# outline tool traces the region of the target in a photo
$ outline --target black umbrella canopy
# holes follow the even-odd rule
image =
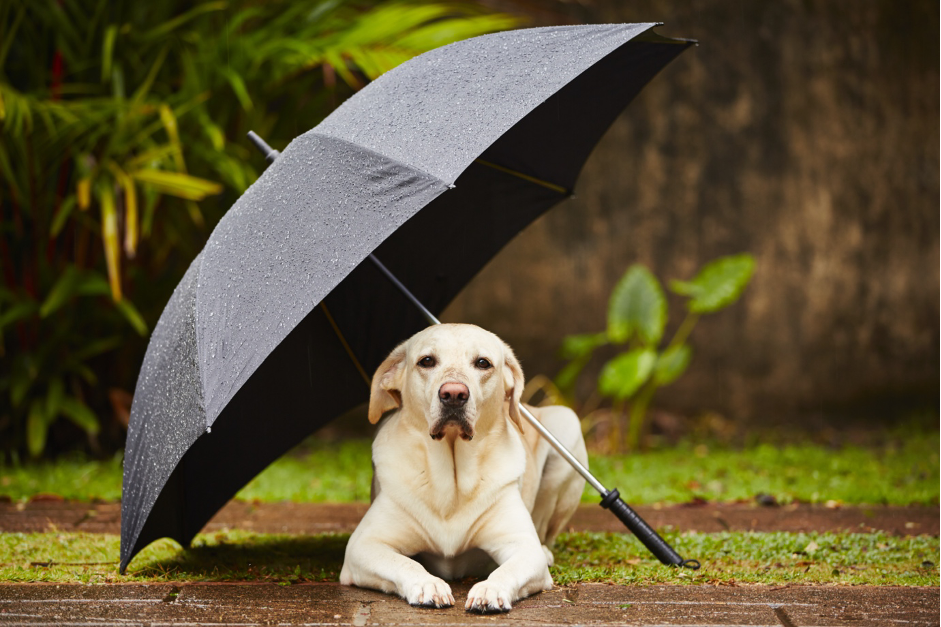
[[[312,130],[295,139],[219,223],[172,296],[155,329],[143,363],[134,398],[126,448],[122,510],[121,570],[149,542],[168,535],[186,546],[214,513],[258,472],[314,430],[368,398],[368,376],[396,344],[426,325],[422,317],[366,258],[374,252],[431,311],[438,314],[491,257],[532,220],[569,195],[586,158],[607,128],[642,87],[691,42],[663,38],[651,32],[655,23],[526,29],[473,38],[423,54],[372,82]]]

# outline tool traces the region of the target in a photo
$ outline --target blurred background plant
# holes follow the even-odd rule
[[[251,0],[134,2],[129,0],[7,0],[0,4],[0,259],[0,448],[16,459],[24,450],[33,457],[82,444],[94,453],[122,445],[134,385],[148,336],[171,292],[219,218],[264,168],[243,137],[252,128],[278,148],[312,127],[357,88],[413,56],[446,43],[520,25],[520,19],[453,2],[255,1]]]
[[[750,281],[754,268],[754,260],[750,254],[720,257],[707,264],[689,281],[670,281],[670,290],[685,299],[686,316],[666,346],[661,348],[668,317],[667,299],[659,280],[643,265],[633,264],[617,283],[609,299],[606,330],[598,333],[571,335],[564,339],[561,349],[562,358],[569,360],[552,382],[542,379],[534,385],[548,391],[551,398],[574,406],[576,385],[581,374],[597,349],[603,346],[624,347],[619,353],[604,364],[597,381],[596,392],[580,409],[589,430],[603,421],[608,423],[607,452],[635,451],[641,444],[649,405],[657,389],[673,382],[685,372],[692,358],[692,350],[687,341],[701,315],[716,312],[736,302]],[[595,410],[602,399],[610,399],[611,409]]]

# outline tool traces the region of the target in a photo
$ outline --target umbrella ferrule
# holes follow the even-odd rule
[[[268,164],[270,164],[274,162],[280,154],[280,152],[274,149],[269,145],[259,136],[253,131],[248,131],[247,136],[252,143],[265,157]]]

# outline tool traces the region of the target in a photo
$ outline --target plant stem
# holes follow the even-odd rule
[[[614,453],[619,452],[621,448],[622,435],[621,423],[625,405],[625,400],[616,400],[612,406],[611,427],[611,432],[609,438],[609,446],[610,452]]]
[[[690,311],[688,311],[686,316],[668,346],[669,349],[683,344],[686,340],[698,321],[700,314]]]
[[[639,449],[640,441],[645,421],[647,409],[654,393],[658,387],[651,379],[643,388],[633,402],[630,413],[630,428],[628,436],[628,448],[633,451]]]

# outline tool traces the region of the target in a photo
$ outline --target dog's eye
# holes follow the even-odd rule
[[[436,361],[434,357],[430,356],[426,356],[419,360],[418,365],[423,368],[431,368],[436,365]]]
[[[475,367],[482,370],[486,370],[491,368],[492,366],[491,362],[484,358],[478,358],[475,363]]]

